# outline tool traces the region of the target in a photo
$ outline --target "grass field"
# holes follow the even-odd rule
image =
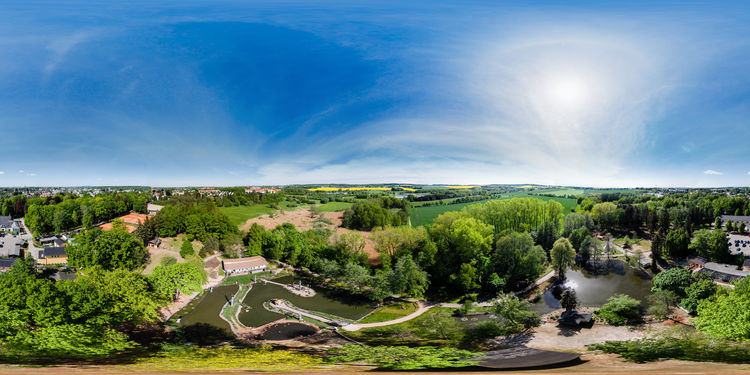
[[[344,191],[390,191],[394,189],[391,187],[318,187],[314,188],[310,188],[306,190],[311,191],[321,191],[325,192]],[[417,190],[412,188],[401,187],[403,190],[412,192]]]
[[[347,202],[330,202],[317,206],[316,210],[320,212],[329,212],[342,211],[347,209],[351,207],[353,203]]]
[[[228,216],[234,225],[240,225],[244,223],[249,219],[266,214],[274,213],[272,212],[276,211],[265,204],[258,204],[250,206],[222,207],[218,208]]]
[[[410,314],[416,311],[417,307],[416,303],[410,302],[400,302],[394,304],[386,305],[381,308],[372,314],[361,320],[357,323],[373,323],[394,320]]]
[[[427,206],[413,207],[411,211],[411,225],[414,227],[427,225],[432,223],[436,217],[445,212],[460,211],[465,207],[470,205],[482,203],[489,200],[483,200],[474,202],[451,204],[432,206]],[[531,192],[521,191],[505,194],[495,199],[524,198],[536,198],[544,201],[555,200],[563,205],[563,214],[567,216],[577,205],[576,199],[559,197],[549,197],[532,195]],[[543,193],[540,191],[534,191],[537,193]]]

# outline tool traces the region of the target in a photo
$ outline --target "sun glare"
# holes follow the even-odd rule
[[[545,95],[550,105],[560,110],[567,111],[578,111],[583,109],[589,101],[589,89],[584,81],[575,77],[557,77],[547,81],[545,88]]]

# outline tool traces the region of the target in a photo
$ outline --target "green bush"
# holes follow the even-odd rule
[[[600,344],[587,345],[588,350],[599,350],[611,354],[618,354],[628,361],[639,362],[646,362],[664,359],[673,359],[705,362],[746,363],[750,362],[750,344],[718,340],[699,334],[692,333],[679,337],[667,336],[659,338],[650,338],[627,341],[610,341]]]
[[[611,324],[616,325],[631,324],[636,323],[641,321],[639,306],[641,302],[626,295],[621,294],[610,297],[607,303],[600,308],[596,313],[596,315],[604,319]]]

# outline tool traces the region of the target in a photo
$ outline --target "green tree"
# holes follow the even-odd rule
[[[650,305],[648,309],[648,313],[656,318],[663,319],[667,318],[680,299],[680,297],[672,291],[660,289],[655,291],[650,295],[648,297],[648,301]]]
[[[575,263],[575,252],[570,242],[565,238],[561,238],[556,241],[550,253],[551,262],[559,279],[565,279],[565,271]]]
[[[611,324],[615,325],[619,325],[635,323],[641,320],[639,307],[641,302],[626,295],[621,294],[610,297],[608,300],[596,313],[599,317],[601,317]]]
[[[428,286],[428,275],[413,260],[410,255],[406,255],[399,258],[393,269],[393,276],[391,280],[391,289],[393,293],[397,293],[406,296],[418,298],[422,297],[426,291]]]
[[[716,262],[722,262],[728,257],[728,247],[726,239],[725,232],[720,230],[704,230],[706,229],[696,231],[690,244],[689,249],[701,256]]]
[[[690,240],[690,236],[686,230],[682,228],[678,228],[669,232],[665,241],[663,251],[664,255],[670,258],[682,258],[688,255]]]
[[[696,328],[711,335],[738,341],[750,341],[750,294],[746,291],[740,291],[736,290],[717,294],[713,297],[702,301],[698,304],[697,313],[697,317],[695,323]]]
[[[186,239],[183,239],[180,250],[180,256],[184,258],[185,258],[191,255],[194,255],[195,253],[192,243]]]
[[[617,207],[614,203],[610,202],[606,202],[600,203],[594,205],[591,210],[591,215],[595,222],[603,229],[607,230],[611,230],[618,221],[618,211]]]
[[[530,302],[518,299],[514,294],[501,294],[495,302],[493,306],[493,312],[504,319],[506,331],[511,332],[517,332],[537,326],[541,323],[538,313],[530,310]]]
[[[159,266],[155,267],[150,279],[155,291],[161,296],[172,300],[176,300],[180,294],[190,294],[202,290],[202,286],[207,280],[205,269],[200,269],[191,263],[177,263],[166,266]]]
[[[92,229],[78,235],[73,245],[67,247],[68,263],[72,267],[83,268],[97,265],[106,270],[122,269],[133,270],[140,268],[144,264],[148,254],[142,243],[124,229],[116,226],[107,232],[97,228]]]
[[[686,297],[682,299],[681,304],[682,307],[691,312],[696,312],[698,305],[701,301],[714,295],[718,290],[718,286],[711,280],[700,280],[695,282],[685,289]]]
[[[570,289],[566,289],[561,295],[560,303],[563,308],[567,311],[575,310],[578,305],[578,301],[575,290]]]
[[[694,282],[690,271],[682,268],[673,268],[668,270],[661,272],[654,277],[652,281],[652,292],[656,292],[660,290],[670,291],[680,297],[685,297],[686,289]]]

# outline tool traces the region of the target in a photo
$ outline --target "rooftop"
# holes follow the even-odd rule
[[[39,252],[39,257],[41,258],[54,257],[60,257],[67,256],[66,252],[65,247],[49,247],[45,248]]]
[[[254,257],[249,257],[233,259],[227,259],[223,260],[224,268],[226,270],[232,270],[248,268],[261,266],[269,264],[264,257],[258,256],[252,256]]]

